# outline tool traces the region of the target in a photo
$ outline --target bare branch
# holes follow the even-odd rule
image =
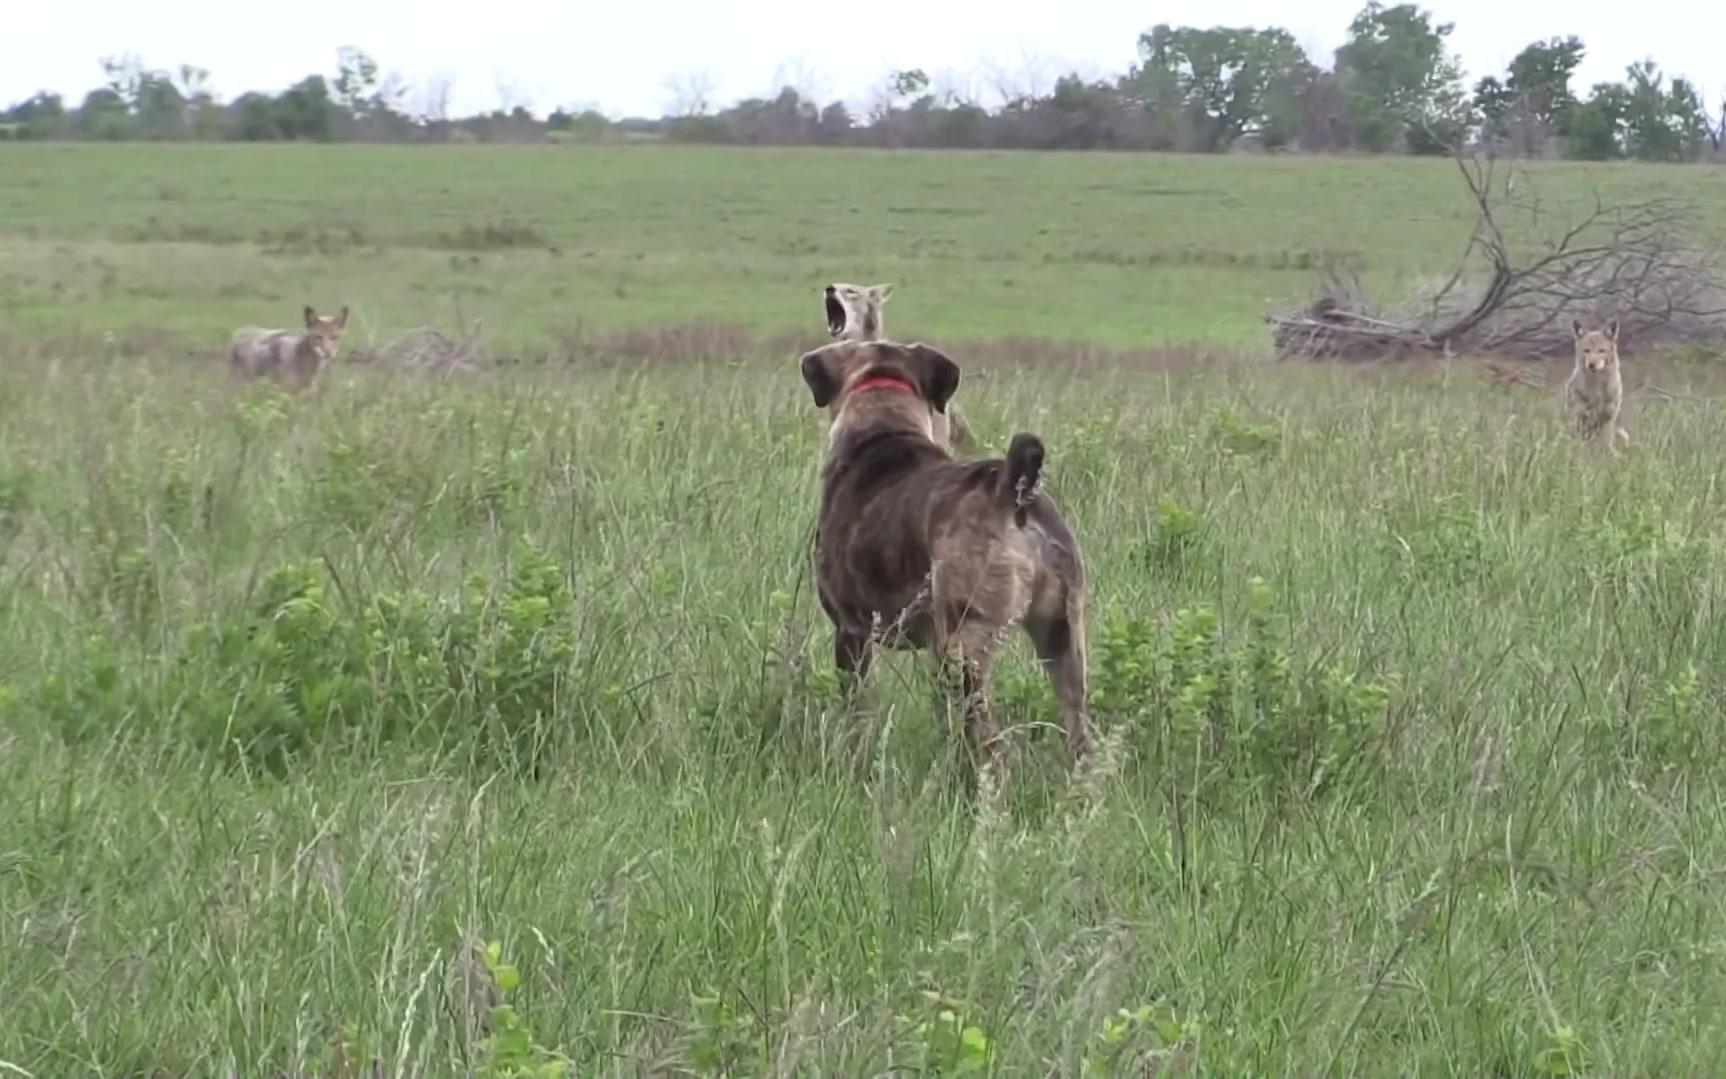
[[[1579,212],[1554,217],[1530,176],[1514,171],[1498,184],[1495,158],[1456,151],[1456,166],[1475,208],[1475,225],[1455,269],[1412,318],[1372,313],[1357,282],[1342,284],[1328,268],[1321,282],[1321,300],[1304,312],[1270,318],[1280,355],[1367,357],[1411,352],[1486,353],[1534,358],[1565,351],[1572,344],[1571,320],[1619,319],[1625,337],[1642,345],[1726,339],[1726,281],[1716,252],[1699,249],[1690,205],[1661,196],[1623,204],[1608,204],[1597,190]],[[1473,302],[1458,302],[1465,291]]]

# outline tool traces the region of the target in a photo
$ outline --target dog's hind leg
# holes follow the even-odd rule
[[[1025,627],[1032,639],[1038,657],[1048,674],[1061,716],[1070,759],[1076,767],[1084,761],[1090,750],[1089,724],[1086,704],[1087,680],[1083,603],[1068,603],[1068,610],[1063,616],[1045,621],[1027,622]]]

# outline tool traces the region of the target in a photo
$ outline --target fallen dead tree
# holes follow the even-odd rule
[[[1519,169],[1499,176],[1495,161],[1459,153],[1455,160],[1475,207],[1475,226],[1453,273],[1429,294],[1393,310],[1373,305],[1356,276],[1330,265],[1321,276],[1318,298],[1302,311],[1268,317],[1278,357],[1378,359],[1419,354],[1471,354],[1533,359],[1570,351],[1573,319],[1593,324],[1617,317],[1624,339],[1640,347],[1726,342],[1726,280],[1716,251],[1700,243],[1691,207],[1665,196],[1609,205],[1597,190],[1582,208],[1544,204],[1530,177]]]
[[[376,355],[378,361],[406,371],[445,375],[478,370],[488,365],[489,357],[479,321],[475,320],[466,332],[457,335],[447,334],[433,327],[424,326],[409,330],[378,349]]]

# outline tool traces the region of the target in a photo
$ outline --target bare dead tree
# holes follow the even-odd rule
[[[932,74],[930,90],[938,102],[947,107],[978,107],[981,98],[975,90],[975,75],[951,69],[940,69]]]
[[[1052,65],[1046,57],[1021,45],[1017,64],[1014,68],[985,57],[980,63],[983,79],[993,91],[996,99],[995,107],[1005,110],[1047,97],[1053,84],[1048,74]]]
[[[825,97],[827,90],[826,81],[817,67],[804,55],[799,54],[782,60],[777,66],[774,73],[769,96],[775,96],[782,90],[788,88],[796,92],[800,100],[813,103]]]
[[[662,84],[670,99],[667,114],[673,117],[684,119],[706,116],[711,111],[715,82],[711,73],[704,70],[667,76]]]
[[[1726,94],[1722,94],[1721,109],[1718,117],[1710,115],[1704,102],[1702,108],[1702,126],[1714,155],[1718,158],[1723,148],[1726,148]]]
[[[1580,206],[1546,203],[1531,175],[1520,169],[1500,171],[1496,157],[1459,152],[1453,158],[1475,209],[1475,224],[1451,275],[1411,311],[1375,310],[1357,280],[1341,280],[1332,266],[1324,269],[1317,302],[1303,311],[1270,317],[1278,356],[1378,357],[1414,353],[1470,353],[1537,359],[1571,348],[1573,319],[1595,322],[1617,317],[1625,339],[1644,345],[1726,340],[1726,286],[1717,252],[1699,246],[1691,206],[1665,196],[1609,205],[1597,190]]]
[[[419,98],[418,112],[423,119],[430,123],[439,124],[447,122],[450,117],[450,105],[453,94],[455,76],[447,71],[439,71],[432,74],[427,80]]]
[[[449,334],[433,326],[421,326],[408,331],[378,349],[374,358],[403,371],[434,374],[443,376],[480,370],[490,366],[490,358],[481,321],[475,318],[464,331]]]
[[[493,69],[493,86],[499,102],[499,110],[506,114],[513,113],[518,107],[531,112],[536,95],[524,88],[520,81],[508,75],[499,69]]]

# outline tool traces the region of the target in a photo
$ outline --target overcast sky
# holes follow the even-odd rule
[[[502,97],[544,113],[558,106],[595,106],[612,115],[658,115],[671,101],[668,78],[706,72],[717,104],[768,92],[783,83],[861,104],[894,68],[923,67],[941,87],[943,75],[993,104],[988,70],[1004,71],[1023,86],[1028,71],[1046,83],[1066,69],[1088,75],[1119,74],[1134,60],[1137,35],[1153,24],[1282,25],[1325,65],[1362,0],[1306,0],[1298,5],[1264,0],[1094,0],[1033,4],[1002,0],[875,0],[846,4],[808,0],[506,0],[440,5],[433,0],[306,0],[250,6],[231,0],[11,0],[0,23],[0,105],[52,88],[74,102],[101,81],[98,57],[131,51],[155,68],[190,62],[206,68],[224,101],[250,90],[279,90],[312,71],[331,75],[337,46],[358,45],[420,87],[442,72],[453,78],[452,113],[494,109]],[[1648,0],[1587,5],[1556,0],[1446,0],[1428,9],[1457,25],[1451,40],[1471,79],[1498,70],[1529,40],[1567,34],[1581,35],[1589,51],[1575,88],[1621,77],[1627,64],[1647,57],[1701,85],[1712,109],[1726,90],[1726,4],[1718,0]]]

